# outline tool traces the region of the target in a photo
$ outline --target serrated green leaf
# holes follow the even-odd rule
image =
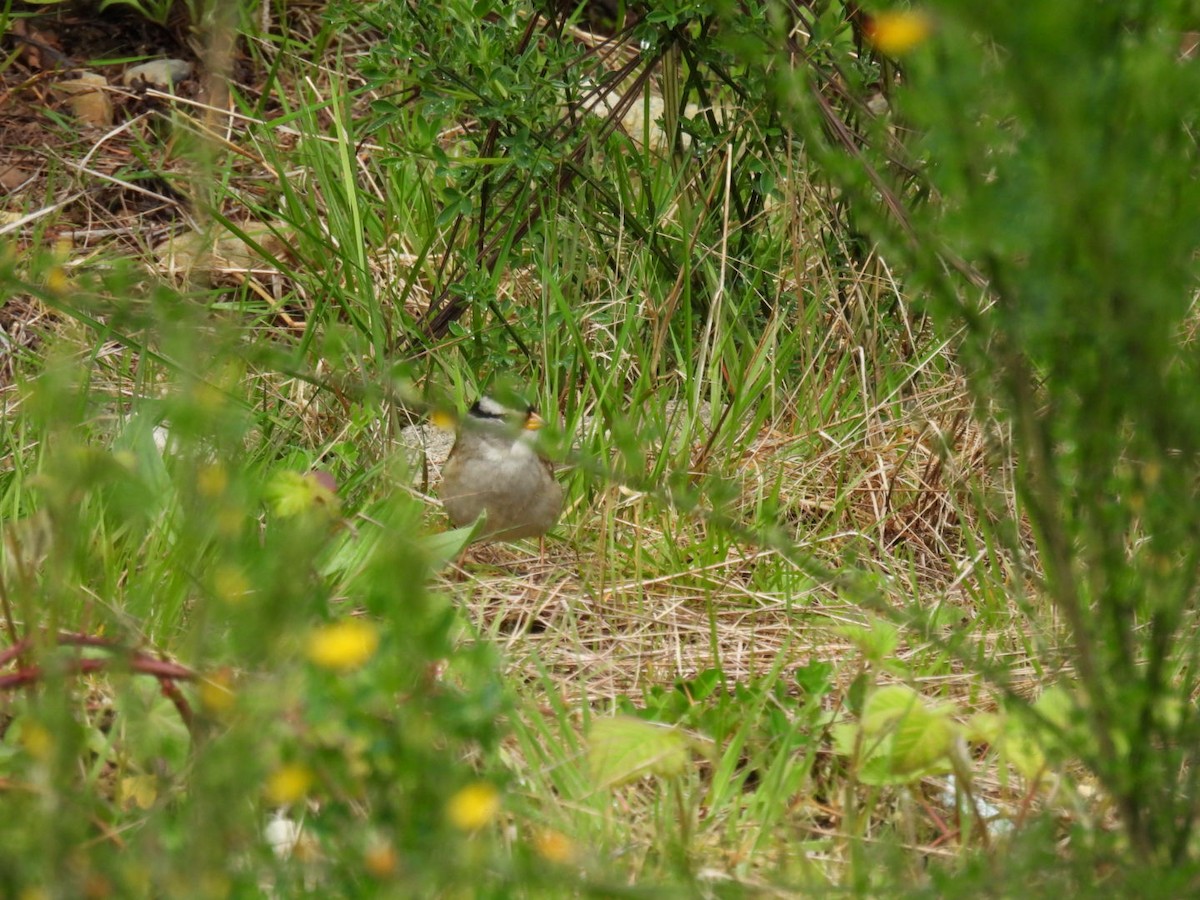
[[[275,473],[267,486],[266,495],[275,513],[282,517],[289,518],[316,512],[334,518],[340,513],[340,501],[335,491],[313,473],[284,470]]]
[[[955,728],[946,711],[930,709],[923,705],[915,707],[899,720],[892,738],[892,769],[898,775],[916,776],[927,774],[931,769],[945,766],[948,762],[948,756],[955,734]]]
[[[886,743],[880,746],[877,752],[872,754],[860,763],[855,772],[856,780],[862,784],[873,786],[885,786],[905,784],[912,780],[907,776],[899,775],[894,771],[890,757],[890,738]]]
[[[851,758],[856,752],[860,736],[862,732],[861,727],[856,723],[843,722],[832,725],[829,730],[833,741],[834,750],[837,754]]]
[[[853,643],[866,658],[874,662],[881,662],[892,657],[899,643],[899,629],[890,623],[881,621],[874,621],[868,626],[844,626],[835,630]]]
[[[963,726],[964,738],[970,743],[995,745],[1000,739],[1004,732],[1007,722],[1006,718],[996,713],[983,712],[972,715]]]
[[[1033,709],[1053,725],[1065,731],[1069,730],[1077,709],[1077,705],[1070,692],[1061,685],[1053,685],[1045,690],[1033,704]]]
[[[1008,725],[997,744],[1000,760],[1013,766],[1022,777],[1028,780],[1040,778],[1046,771],[1047,760],[1039,743],[1019,720],[1014,718],[1008,721]]]
[[[796,683],[806,694],[811,695],[823,696],[828,693],[831,685],[834,671],[833,665],[825,662],[815,661],[796,669],[793,676]]]
[[[914,710],[924,708],[924,702],[918,693],[903,685],[890,685],[875,690],[869,695],[864,706],[861,720],[864,733],[868,735],[877,735],[891,730],[899,720]]]
[[[121,738],[140,763],[148,765],[154,760],[166,765],[174,772],[181,771],[191,748],[191,735],[175,704],[165,696],[156,681],[143,677],[132,677],[116,683],[115,705]]]

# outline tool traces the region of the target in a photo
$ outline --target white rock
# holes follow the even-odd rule
[[[127,69],[121,79],[125,87],[141,84],[167,88],[191,76],[194,66],[187,61],[175,59],[156,59]]]

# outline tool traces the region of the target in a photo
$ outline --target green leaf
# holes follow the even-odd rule
[[[676,685],[676,690],[685,695],[691,702],[697,702],[706,699],[724,684],[720,671],[716,669],[707,669],[689,680],[679,680]]]
[[[868,660],[879,664],[893,656],[899,643],[899,629],[888,622],[876,621],[867,626],[859,626],[851,625],[842,627],[835,630],[853,643]]]
[[[470,542],[476,532],[480,529],[481,519],[470,525],[432,534],[422,540],[429,557],[431,569],[435,571],[439,570],[452,560],[456,558]]]
[[[923,701],[919,694],[905,685],[892,685],[876,689],[870,694],[863,709],[862,726],[864,733],[868,735],[877,735],[891,731],[894,724],[912,711],[923,707]]]
[[[1071,692],[1061,685],[1053,685],[1045,690],[1033,705],[1034,710],[1044,717],[1048,723],[1064,731],[1069,731],[1075,718],[1077,706]]]
[[[319,512],[332,518],[340,513],[340,503],[335,490],[315,472],[304,473],[291,470],[282,470],[273,475],[266,491],[267,497],[277,515],[288,518]]]
[[[676,778],[683,774],[689,761],[689,739],[684,732],[676,728],[661,725],[626,716],[594,720],[588,739],[588,761],[591,778],[598,788],[618,787],[648,775],[656,775],[666,778]]]
[[[933,710],[922,704],[914,708],[901,718],[894,734],[891,759],[893,772],[898,775],[921,776],[947,763],[956,729],[946,710]]]
[[[832,664],[824,662],[814,661],[796,669],[794,675],[795,683],[808,695],[825,696],[829,691],[832,681],[834,669]]]
[[[856,752],[858,743],[862,730],[858,724],[849,722],[840,722],[829,728],[835,752],[840,755],[847,757],[853,757]]]
[[[1032,735],[1022,721],[1016,718],[1009,718],[1006,727],[997,744],[999,759],[1012,765],[1023,778],[1031,781],[1039,778],[1046,774],[1047,759],[1038,740]]]
[[[950,719],[950,709],[932,709],[917,692],[903,685],[893,685],[874,690],[867,698],[859,725],[839,726],[834,731],[834,742],[838,752],[851,758],[858,757],[857,777],[862,783],[875,785],[906,784],[933,772],[943,771],[948,768],[948,757],[958,726]]]
[[[1007,719],[1003,716],[989,712],[980,712],[971,716],[964,725],[964,736],[970,743],[995,745],[1003,735],[1007,724]]]

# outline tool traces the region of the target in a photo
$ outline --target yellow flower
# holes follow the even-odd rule
[[[50,731],[37,723],[27,723],[22,727],[20,735],[21,741],[29,755],[39,761],[46,761],[54,751],[55,743]]]
[[[447,807],[447,817],[452,825],[463,831],[477,831],[495,818],[500,809],[500,794],[496,787],[488,782],[475,782],[459,790],[450,800]]]
[[[199,382],[193,386],[191,398],[198,408],[207,414],[216,414],[224,410],[227,404],[227,397],[218,386],[205,382]]]
[[[933,20],[928,14],[918,10],[882,12],[872,17],[867,30],[868,38],[875,49],[889,56],[898,57],[910,51],[925,41],[933,31]]]
[[[395,849],[389,842],[378,840],[368,846],[364,858],[365,867],[369,874],[378,879],[386,879],[397,873],[399,860]]]
[[[61,296],[68,293],[72,283],[63,266],[54,265],[48,271],[46,277],[45,285],[48,291],[56,295]]]
[[[238,604],[245,600],[251,589],[250,583],[241,568],[231,563],[224,563],[216,567],[213,573],[213,591],[223,601],[230,604]]]
[[[235,537],[240,534],[246,521],[246,513],[244,509],[236,505],[228,503],[221,503],[217,509],[215,519],[220,535],[227,537]]]
[[[225,493],[228,487],[229,479],[227,470],[220,463],[202,466],[197,473],[196,485],[199,492],[204,497],[217,497]]]
[[[151,809],[158,798],[158,779],[153,775],[143,775],[128,776],[121,779],[118,786],[118,798],[123,808],[127,811],[137,809],[144,811]]]
[[[264,790],[269,802],[276,805],[287,805],[305,798],[312,784],[313,774],[309,768],[299,763],[289,763],[281,766],[269,777]]]
[[[544,830],[535,834],[533,840],[534,849],[541,857],[550,862],[563,865],[571,863],[578,855],[573,841],[561,833],[553,830]]]
[[[70,258],[74,249],[73,242],[70,238],[60,238],[55,244],[53,254],[55,262],[46,273],[46,286],[49,291],[58,295],[66,294],[71,286],[71,278],[67,275],[64,265]]]
[[[359,668],[369,660],[377,650],[379,639],[378,633],[373,625],[360,619],[349,619],[344,621],[324,626],[314,631],[308,641],[308,656],[314,663],[323,668],[344,672]]]
[[[207,711],[219,716],[229,712],[235,704],[236,696],[233,690],[233,676],[231,670],[224,668],[214,672],[207,677],[200,680],[198,684],[198,694],[203,708]]]

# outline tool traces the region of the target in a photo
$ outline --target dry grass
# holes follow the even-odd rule
[[[663,402],[625,395],[626,424],[638,434],[644,413],[666,437],[643,446],[646,470],[605,478],[623,457],[605,428],[599,386],[586,384],[574,398],[570,457],[595,464],[564,470],[572,501],[542,554],[527,544],[480,547],[432,582],[502,654],[505,679],[524,705],[559,726],[563,709],[601,712],[716,668],[727,685],[749,684],[818,660],[833,663],[842,689],[865,668],[844,628],[872,618],[834,582],[815,578],[796,558],[811,558],[831,572],[850,566],[872,578],[882,607],[940,611],[1009,670],[1021,691],[1041,677],[1023,653],[1016,608],[978,608],[995,600],[995,586],[1020,577],[1035,555],[1027,535],[1020,566],[994,545],[977,497],[988,496],[993,516],[1019,520],[1000,428],[977,421],[951,346],[938,345],[876,254],[851,270],[818,251],[814,235],[837,230],[836,201],[799,172],[781,177],[784,202],[761,214],[788,238],[789,269],[757,272],[759,294],[777,304],[786,340],[803,346],[787,369],[775,373],[763,398],[772,412],[748,423],[727,419],[723,407],[684,401],[695,384],[717,385],[733,403],[755,404],[723,375],[719,334],[708,333],[709,370],[661,375],[679,283],[658,296],[635,275],[638,241],[619,234],[619,265],[581,264],[570,272],[582,296],[572,303],[584,352],[621,387],[661,384]],[[224,148],[228,191],[220,212],[259,247],[235,238],[211,258],[212,234],[184,261],[162,250],[171,235],[192,233],[196,209],[179,187],[194,175],[189,163],[158,144],[154,128],[195,136],[209,108],[195,96],[118,97],[147,108],[112,133],[67,145],[60,130],[41,123],[55,150],[41,157],[35,190],[51,200],[21,223],[22,244],[51,238],[70,245],[62,264],[68,273],[124,258],[146,268],[136,293],[162,281],[215,291],[214,316],[233,318],[257,344],[287,346],[314,334],[322,317],[344,327],[355,292],[375,295],[388,321],[388,340],[315,360],[301,377],[251,363],[242,377],[243,392],[277,429],[276,448],[307,452],[315,467],[345,442],[359,449],[357,497],[367,500],[395,487],[372,476],[408,455],[410,480],[398,487],[429,503],[428,528],[441,528],[435,476],[449,439],[405,424],[382,399],[365,425],[353,394],[326,390],[328,370],[367,382],[386,379],[386,360],[374,357],[430,313],[442,273],[453,270],[463,250],[448,238],[423,249],[402,233],[356,248],[362,234],[331,225],[329,186],[312,167],[332,118],[325,103],[355,78],[334,64],[316,68],[308,85],[279,81],[273,90],[296,90],[291,106],[312,108],[312,120],[298,129],[251,116],[228,116],[214,145]],[[963,714],[995,703],[961,658],[937,658],[941,648],[921,643],[896,650],[902,674],[877,673],[880,680],[911,680],[929,695],[960,702]],[[155,398],[134,341],[94,359],[93,389],[118,411],[130,398]],[[6,392],[13,398],[13,354],[51,331],[62,344],[72,328],[25,295],[4,306]],[[808,839],[830,838],[829,851],[811,851],[809,862],[822,871],[844,864],[841,802],[811,799],[793,810]],[[663,452],[696,484],[731,484],[733,496],[682,513],[666,492],[646,488]],[[450,338],[434,347],[421,389],[445,395],[477,386],[464,358],[466,339]],[[386,210],[392,201],[378,159],[394,150],[367,141],[345,156],[364,201]],[[256,197],[285,180],[310,187],[312,221],[268,220]],[[499,281],[497,295],[516,309],[539,308],[546,296],[537,270],[519,266]],[[648,846],[658,828],[648,795],[633,792],[625,811]],[[153,188],[121,174],[147,146],[155,147]],[[624,317],[647,319],[644,341],[631,345],[621,334]],[[723,266],[730,232],[719,245],[696,248],[697,260]],[[791,552],[754,538],[765,526],[779,529]],[[358,93],[348,117],[366,116],[376,92]],[[750,850],[726,848],[720,865],[732,870]],[[582,234],[581,258],[609,259]],[[995,800],[1006,794],[995,780],[976,786]],[[883,804],[871,811],[881,828],[892,812]],[[297,144],[306,162],[284,171]],[[412,445],[421,445],[427,459],[411,465]],[[348,60],[357,48],[350,42],[337,51]],[[715,827],[701,841],[722,843]],[[926,841],[920,853],[946,853]],[[34,234],[45,219],[54,233]]]

